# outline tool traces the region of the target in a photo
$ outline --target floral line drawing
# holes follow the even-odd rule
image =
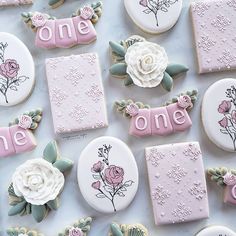
[[[177,0],[140,0],[139,4],[144,7],[147,8],[143,11],[146,15],[147,14],[153,13],[155,16],[157,26],[159,26],[158,16],[158,12],[160,11],[164,12],[168,12],[168,9],[169,7],[179,1]]]
[[[5,51],[8,46],[8,44],[6,43],[0,42],[0,93],[4,96],[5,100],[6,103],[10,103],[8,101],[7,93],[9,90],[18,91],[18,88],[16,87],[20,86],[20,84],[26,81],[26,80],[30,78],[25,76],[19,76],[18,78],[18,73],[20,69],[20,67],[16,60],[14,59],[5,59]]]
[[[92,183],[91,187],[95,189],[99,192],[96,195],[97,198],[107,198],[111,203],[114,210],[116,213],[115,198],[116,196],[123,197],[125,197],[125,193],[127,190],[127,188],[134,184],[134,181],[130,180],[126,181],[124,181],[124,169],[121,167],[114,165],[110,165],[109,161],[109,157],[112,147],[113,146],[104,144],[101,148],[98,149],[98,157],[102,158],[102,161],[99,161],[92,166],[91,171],[93,173],[93,177],[96,181]]]

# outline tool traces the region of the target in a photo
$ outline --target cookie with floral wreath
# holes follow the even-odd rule
[[[186,66],[179,64],[170,63],[166,52],[164,48],[159,45],[155,43],[149,42],[142,37],[134,35],[126,40],[119,42],[110,41],[110,46],[112,54],[113,64],[110,69],[110,74],[115,77],[124,78],[124,82],[125,86],[133,85],[134,84],[140,87],[147,88],[151,88],[156,87],[160,85],[167,91],[171,91],[173,84],[173,78],[175,78],[181,74],[185,73],[189,70]]]
[[[9,216],[19,215],[22,216],[32,214],[33,218],[38,222],[41,222],[47,215],[51,210],[57,210],[59,207],[59,196],[63,189],[65,182],[64,172],[69,171],[72,167],[74,163],[70,160],[61,158],[58,149],[56,141],[53,141],[48,144],[44,150],[43,154],[43,158],[32,159],[27,161],[16,169],[12,177],[12,181],[10,185],[8,190],[9,196],[9,203],[11,207],[8,213]]]
[[[7,235],[10,236],[44,236],[44,235],[40,233],[35,230],[28,229],[24,227],[17,227],[13,228],[14,227],[10,228],[7,231]]]
[[[133,225],[125,224],[119,225],[115,223],[112,223],[110,227],[110,231],[108,235],[109,236],[148,236],[148,232],[146,228],[141,224],[131,224]]]

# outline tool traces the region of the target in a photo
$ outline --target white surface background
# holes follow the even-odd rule
[[[191,236],[207,225],[212,224],[223,224],[236,230],[235,219],[236,207],[224,204],[222,200],[223,190],[208,180],[210,211],[210,219],[196,222],[160,227],[155,227],[149,192],[146,165],[144,157],[144,147],[153,145],[187,141],[199,141],[202,149],[205,167],[218,166],[222,165],[234,168],[235,155],[222,151],[209,141],[203,130],[200,117],[200,108],[202,97],[208,86],[219,79],[234,76],[235,72],[211,74],[199,76],[196,71],[197,65],[193,43],[191,23],[189,15],[189,7],[190,1],[184,0],[184,8],[178,24],[170,31],[159,36],[153,36],[145,34],[135,26],[125,12],[122,0],[104,0],[104,8],[103,15],[96,27],[98,34],[98,40],[94,44],[86,46],[79,46],[69,49],[59,49],[51,50],[37,49],[34,45],[35,34],[21,22],[20,13],[24,11],[45,11],[57,17],[68,17],[80,5],[89,1],[83,1],[67,0],[65,4],[58,9],[52,10],[47,6],[47,0],[37,0],[33,7],[13,7],[0,9],[0,31],[5,31],[14,34],[24,42],[31,52],[34,58],[36,66],[36,87],[30,98],[24,103],[15,107],[7,108],[0,107],[0,120],[2,126],[6,126],[8,122],[26,110],[42,107],[44,111],[43,119],[36,133],[38,145],[33,152],[11,157],[0,159],[0,228],[4,231],[11,226],[25,226],[37,229],[47,236],[56,236],[58,232],[81,217],[86,216],[95,217],[90,236],[107,236],[110,221],[114,221],[122,223],[133,223],[138,222],[144,224],[149,230],[150,236],[158,235],[163,236]],[[50,140],[55,138],[53,131],[52,120],[46,83],[44,62],[45,58],[69,55],[97,51],[100,56],[110,124],[109,128],[85,133],[73,139],[59,139],[58,143],[61,150],[61,154],[74,160],[75,165],[72,171],[67,177],[66,185],[64,191],[61,195],[61,206],[58,211],[51,212],[47,218],[40,224],[35,223],[31,215],[23,217],[18,216],[12,217],[7,216],[8,209],[7,190],[12,175],[16,167],[29,159],[40,157],[45,146]],[[117,137],[126,142],[131,148],[137,161],[140,173],[140,183],[138,192],[134,201],[127,210],[111,215],[104,215],[95,211],[88,206],[79,191],[76,178],[76,165],[81,151],[92,139],[103,135],[109,135]],[[156,42],[164,46],[169,56],[170,61],[186,64],[191,68],[186,77],[176,80],[174,90],[168,94],[160,87],[146,90],[138,87],[124,87],[121,80],[109,77],[110,58],[108,48],[108,41],[125,39],[132,34],[139,34],[146,37],[151,41]],[[153,137],[138,139],[128,135],[129,120],[124,119],[121,115],[116,113],[113,108],[113,103],[116,99],[129,98],[146,102],[153,106],[158,106],[168,99],[182,91],[194,88],[198,88],[200,92],[199,100],[191,114],[193,122],[192,130],[167,137]]]

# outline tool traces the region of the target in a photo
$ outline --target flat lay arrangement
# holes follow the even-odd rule
[[[235,160],[236,144],[236,0],[161,0],[78,1],[74,0],[0,0],[0,112],[1,121],[0,134],[0,236],[146,236],[150,235],[187,236],[235,236],[236,174]]]

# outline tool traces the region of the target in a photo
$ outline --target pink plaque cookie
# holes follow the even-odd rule
[[[191,13],[192,17],[196,48],[199,67],[199,73],[205,73],[217,71],[222,71],[227,70],[236,69],[236,36],[235,32],[236,24],[236,0],[202,0],[191,4]]]
[[[146,158],[148,170],[151,196],[154,211],[155,223],[159,225],[186,222],[207,218],[209,215],[208,201],[206,183],[201,151],[198,142],[191,142],[189,143],[182,143],[150,147],[146,148]]]
[[[68,57],[52,58],[46,60],[46,69],[48,84],[53,120],[55,133],[60,134],[74,132],[84,130],[100,128],[108,126],[107,114],[106,110],[104,93],[103,89],[102,80],[98,56],[96,53],[87,53],[89,54],[73,55]]]

